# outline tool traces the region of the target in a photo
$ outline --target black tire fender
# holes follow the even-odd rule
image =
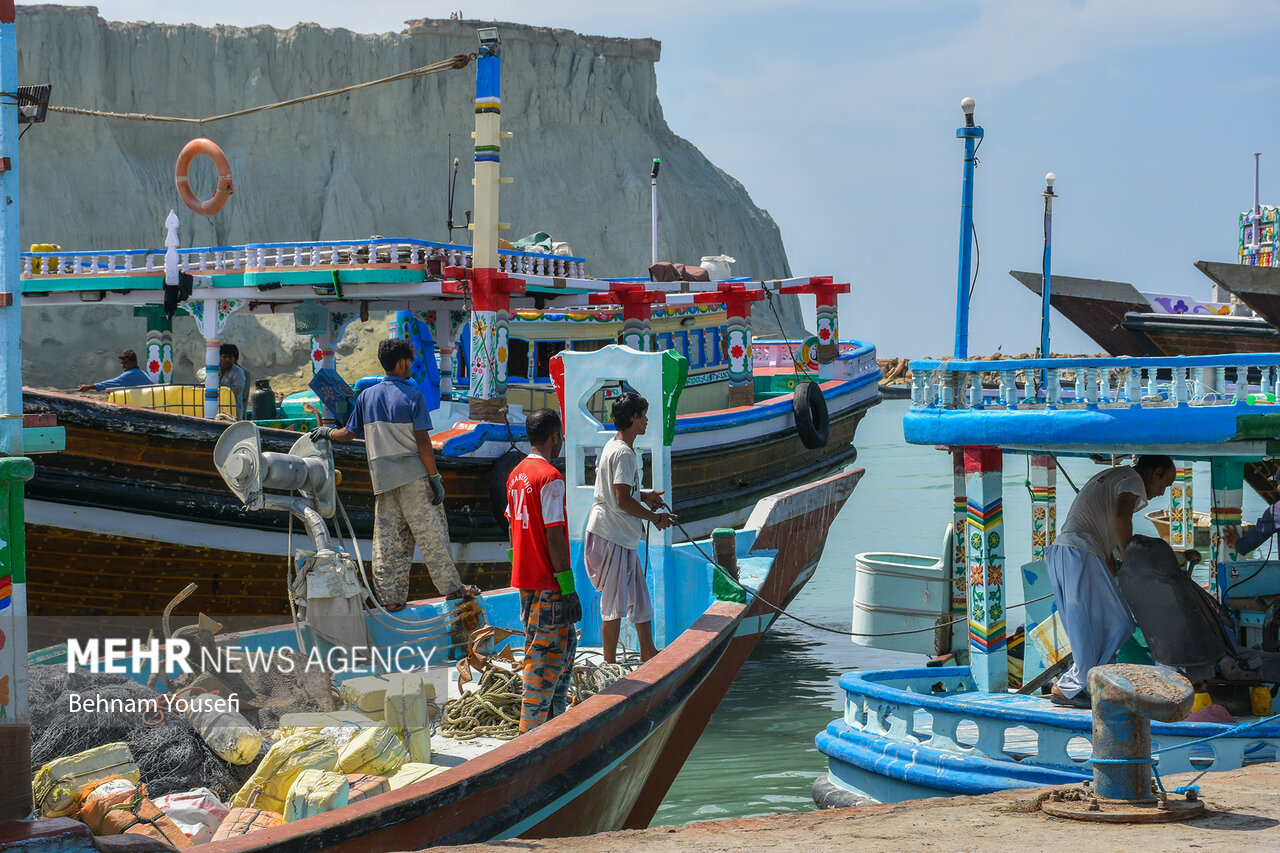
[[[829,439],[829,414],[827,404],[820,386],[815,381],[807,381],[798,385],[793,395],[793,408],[797,432],[804,446],[809,449],[818,449],[826,446]]]
[[[507,521],[505,514],[508,500],[507,491],[507,480],[514,469],[527,455],[517,449],[513,448],[504,453],[495,460],[490,469],[489,482],[489,497],[492,515],[500,523],[505,525]]]

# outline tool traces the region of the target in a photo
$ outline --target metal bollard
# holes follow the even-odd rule
[[[1092,697],[1093,787],[1085,783],[1082,799],[1051,799],[1040,806],[1046,814],[1078,820],[1113,823],[1162,822],[1197,816],[1204,812],[1204,803],[1189,794],[1186,800],[1171,800],[1163,791],[1156,793],[1153,781],[1150,721],[1175,722],[1184,719],[1193,706],[1195,692],[1187,679],[1170,669],[1129,664],[1112,664],[1093,668],[1088,674],[1088,690]]]
[[[1173,722],[1181,720],[1191,711],[1195,690],[1185,677],[1169,669],[1128,664],[1097,666],[1088,673],[1088,688],[1093,700],[1093,754],[1095,759],[1137,761],[1138,763],[1094,763],[1094,787],[1099,797],[1112,800],[1151,801],[1151,744],[1150,721]]]

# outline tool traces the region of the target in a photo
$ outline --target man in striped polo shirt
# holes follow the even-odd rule
[[[478,589],[462,584],[451,554],[444,506],[445,490],[437,469],[429,432],[432,426],[426,401],[418,387],[408,381],[415,354],[410,342],[396,338],[381,341],[377,355],[386,375],[383,381],[362,391],[346,427],[321,427],[311,432],[313,439],[327,438],[344,443],[363,437],[376,501],[373,549],[373,581],[376,598],[389,612],[403,608],[408,597],[410,568],[415,545],[421,551],[436,588],[450,599],[476,595]]]

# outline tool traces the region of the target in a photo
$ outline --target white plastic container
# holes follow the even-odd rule
[[[722,254],[717,256],[705,256],[701,258],[700,266],[707,271],[712,281],[722,281],[731,277],[730,265],[737,262],[735,258]]]
[[[946,629],[927,630],[949,620],[951,573],[951,529],[949,525],[941,558],[910,554],[864,552],[855,556],[856,571],[853,607],[852,630],[855,634],[882,634],[904,631],[916,631],[916,633],[877,637],[854,637],[853,642],[865,646],[932,656],[949,651]]]

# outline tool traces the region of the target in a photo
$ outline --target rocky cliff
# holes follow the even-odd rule
[[[164,216],[173,207],[182,219],[182,245],[329,239],[375,234],[445,239],[448,150],[461,159],[455,220],[471,207],[470,167],[474,65],[466,69],[392,83],[336,97],[199,127],[50,113],[47,123],[31,127],[21,143],[22,243],[56,243],[69,249],[162,247]],[[721,251],[739,259],[733,273],[760,278],[790,274],[778,227],[741,186],[667,126],[656,93],[657,41],[584,36],[563,30],[502,23],[504,126],[515,137],[503,145],[503,173],[516,179],[502,194],[501,219],[512,224],[511,238],[542,229],[587,258],[589,275],[641,274],[649,261],[649,162],[661,156],[660,255],[689,263]],[[209,116],[383,77],[476,49],[475,23],[460,21],[411,20],[400,33],[365,34],[302,23],[288,30],[106,22],[93,7],[18,6],[19,71],[23,82],[51,82],[54,105],[175,116]],[[92,306],[54,310],[29,307],[24,317],[24,374],[29,385],[66,386],[111,371],[120,347],[141,348],[144,325],[126,309]],[[235,172],[235,195],[221,212],[206,220],[182,208],[173,184],[174,161],[184,142],[201,134],[216,140],[226,153]],[[303,373],[308,348],[285,326],[264,328],[252,319],[233,317],[224,336],[244,349],[243,359],[255,376]],[[188,381],[204,350],[191,321],[177,321],[178,381]],[[339,358],[385,336],[385,322],[377,316],[349,334]],[[203,158],[193,168],[193,186],[202,198],[212,194],[213,170]],[[790,304],[784,321],[799,324],[798,309]],[[768,334],[771,318],[760,318],[759,333]]]

